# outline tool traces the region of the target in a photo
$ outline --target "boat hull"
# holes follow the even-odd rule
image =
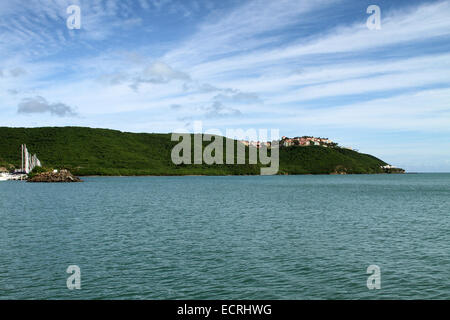
[[[26,175],[22,174],[16,174],[2,173],[4,174],[0,174],[0,181],[22,180],[24,180],[26,179]]]

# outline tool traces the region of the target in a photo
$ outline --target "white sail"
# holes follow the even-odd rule
[[[30,168],[30,159],[28,151],[25,145],[24,148],[24,152],[25,158],[24,156],[25,162],[25,172],[28,173],[31,171]]]
[[[29,173],[37,166],[41,166],[41,161],[37,158],[36,154],[32,155],[29,153],[25,144],[24,143],[21,147],[22,151],[22,172]]]

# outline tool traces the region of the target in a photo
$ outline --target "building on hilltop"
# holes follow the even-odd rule
[[[296,146],[325,146],[325,147],[333,144],[333,141],[327,138],[321,138],[309,136],[304,136],[300,137],[290,138],[283,136],[281,142],[280,140],[280,145],[285,147]]]

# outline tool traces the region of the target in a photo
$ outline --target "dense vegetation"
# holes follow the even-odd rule
[[[172,142],[170,134],[129,133],[106,129],[96,129],[80,127],[11,128],[0,127],[0,166],[6,167],[11,166],[20,167],[20,145],[25,142],[30,152],[36,153],[43,164],[47,168],[68,169],[77,175],[244,175],[259,174],[261,165],[205,165],[174,165],[171,160],[171,150],[179,142]],[[280,174],[319,174],[342,173],[382,173],[380,166],[386,163],[372,156],[341,148],[328,148],[317,146],[308,147],[292,147],[280,149]],[[210,143],[204,141],[204,146]],[[248,158],[248,147],[246,151]]]
[[[40,166],[36,166],[28,175],[28,178],[33,178],[41,173],[47,172],[51,170],[50,169],[41,167]]]

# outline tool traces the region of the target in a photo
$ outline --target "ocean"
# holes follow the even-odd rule
[[[450,299],[450,174],[406,174],[401,175],[275,176],[179,177],[87,177],[84,183],[64,184],[35,184],[13,181],[0,183],[0,299]],[[68,266],[79,266],[81,289],[69,290],[66,282],[71,275],[66,272]],[[374,265],[379,268],[380,289],[369,290],[367,268]]]

